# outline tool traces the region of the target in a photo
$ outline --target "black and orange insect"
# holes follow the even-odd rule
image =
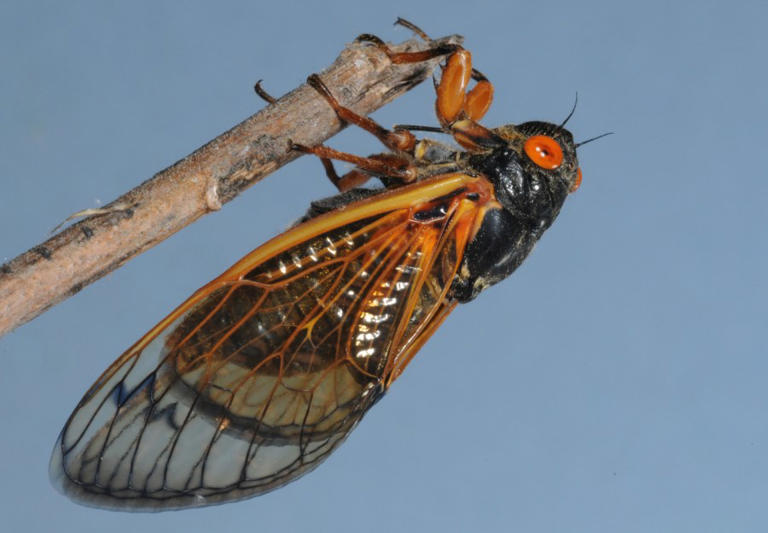
[[[123,354],[90,388],[64,426],[51,458],[51,477],[60,490],[81,503],[110,508],[153,510],[199,506],[246,498],[273,490],[312,470],[340,445],[372,405],[379,400],[456,305],[473,300],[481,291],[507,277],[518,267],[557,216],[567,195],[578,187],[581,179],[573,136],[561,125],[535,121],[490,129],[478,124],[491,104],[493,88],[485,76],[472,68],[470,53],[458,45],[435,45],[426,51],[394,53],[377,37],[365,34],[359,38],[381,48],[394,63],[411,63],[446,55],[437,89],[436,112],[440,128],[405,126],[389,130],[341,106],[316,74],[308,78],[341,118],[374,134],[389,151],[362,158],[321,146],[292,148],[321,157],[328,176],[342,193],[314,204],[299,224],[254,250],[217,278],[201,288]],[[462,150],[413,136],[417,129],[451,134]],[[337,175],[330,159],[352,162],[357,166],[342,177]],[[382,179],[385,189],[356,188],[373,175]],[[399,20],[424,38],[429,39],[419,28]]]

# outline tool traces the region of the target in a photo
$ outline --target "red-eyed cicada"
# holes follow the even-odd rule
[[[374,35],[360,37],[383,50],[394,63],[409,63],[445,56],[435,102],[439,128],[408,126],[388,130],[340,105],[316,74],[308,79],[342,119],[377,135],[388,151],[362,158],[321,146],[293,145],[293,149],[319,156],[340,195],[314,203],[300,223],[254,250],[228,270],[196,292],[113,363],[84,396],[62,430],[51,459],[51,479],[65,494],[82,503],[110,508],[153,510],[205,505],[250,497],[275,489],[312,470],[338,447],[374,403],[382,397],[422,346],[457,304],[473,300],[481,291],[513,273],[558,214],[566,197],[582,181],[572,135],[561,125],[539,122],[488,128],[479,123],[491,104],[493,87],[486,77],[472,68],[470,53],[458,45],[436,45],[425,51],[394,53]],[[412,131],[431,130],[450,134],[461,148],[416,138]],[[330,159],[352,162],[356,167],[343,176],[337,176]],[[372,175],[383,180],[384,189],[357,188]],[[400,21],[426,38],[417,27]]]

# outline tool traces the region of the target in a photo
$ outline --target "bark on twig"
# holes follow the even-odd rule
[[[106,208],[121,206],[121,210],[89,217],[71,226],[0,267],[0,336],[33,318],[209,212],[217,210],[251,185],[299,155],[288,151],[288,138],[307,146],[323,142],[344,127],[330,107],[312,88],[303,85],[111,203]],[[320,75],[342,104],[363,115],[367,115],[426,79],[440,60],[408,65],[393,65],[378,48],[354,42],[344,50],[333,64]],[[427,44],[412,40],[392,47],[397,50],[425,49]],[[438,41],[460,42],[460,37],[454,36]]]

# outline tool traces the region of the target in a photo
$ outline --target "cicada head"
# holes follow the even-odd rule
[[[468,246],[459,276],[453,281],[452,296],[459,301],[468,301],[474,298],[483,290],[509,276],[525,259],[543,233],[556,218],[568,194],[577,188],[581,177],[572,134],[561,126],[543,122],[528,122],[517,126],[509,125],[492,130],[498,145],[486,151],[474,153],[469,158],[469,165],[488,179],[493,186],[497,207],[484,212],[482,221]]]
[[[561,126],[544,122],[533,121],[517,125],[505,125],[493,131],[507,143],[488,153],[477,154],[471,158],[471,165],[479,170],[494,183],[497,198],[504,208],[517,217],[536,222],[541,231],[549,227],[556,217],[567,195],[577,189],[582,179],[572,134]]]

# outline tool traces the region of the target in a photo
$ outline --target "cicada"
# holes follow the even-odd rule
[[[66,423],[54,448],[50,470],[55,485],[72,499],[88,505],[135,510],[176,509],[242,499],[271,491],[314,469],[341,444],[369,409],[385,394],[418,351],[457,305],[468,301],[514,272],[557,216],[566,198],[581,182],[574,139],[563,125],[535,121],[489,129],[479,123],[491,104],[494,86],[472,64],[470,53],[459,45],[435,44],[423,52],[395,52],[374,35],[359,37],[384,51],[393,63],[410,63],[446,56],[436,91],[437,127],[403,126],[390,130],[340,105],[317,74],[308,79],[341,118],[374,134],[388,150],[363,158],[321,146],[292,145],[293,149],[319,156],[330,179],[341,191],[337,196],[314,203],[299,223],[251,252],[184,302],[115,361],[86,393]],[[461,148],[415,137],[418,129],[450,134]],[[339,177],[330,160],[350,161],[356,167]],[[380,178],[385,187],[374,190],[358,187],[371,177]],[[399,21],[427,39],[419,27]]]

